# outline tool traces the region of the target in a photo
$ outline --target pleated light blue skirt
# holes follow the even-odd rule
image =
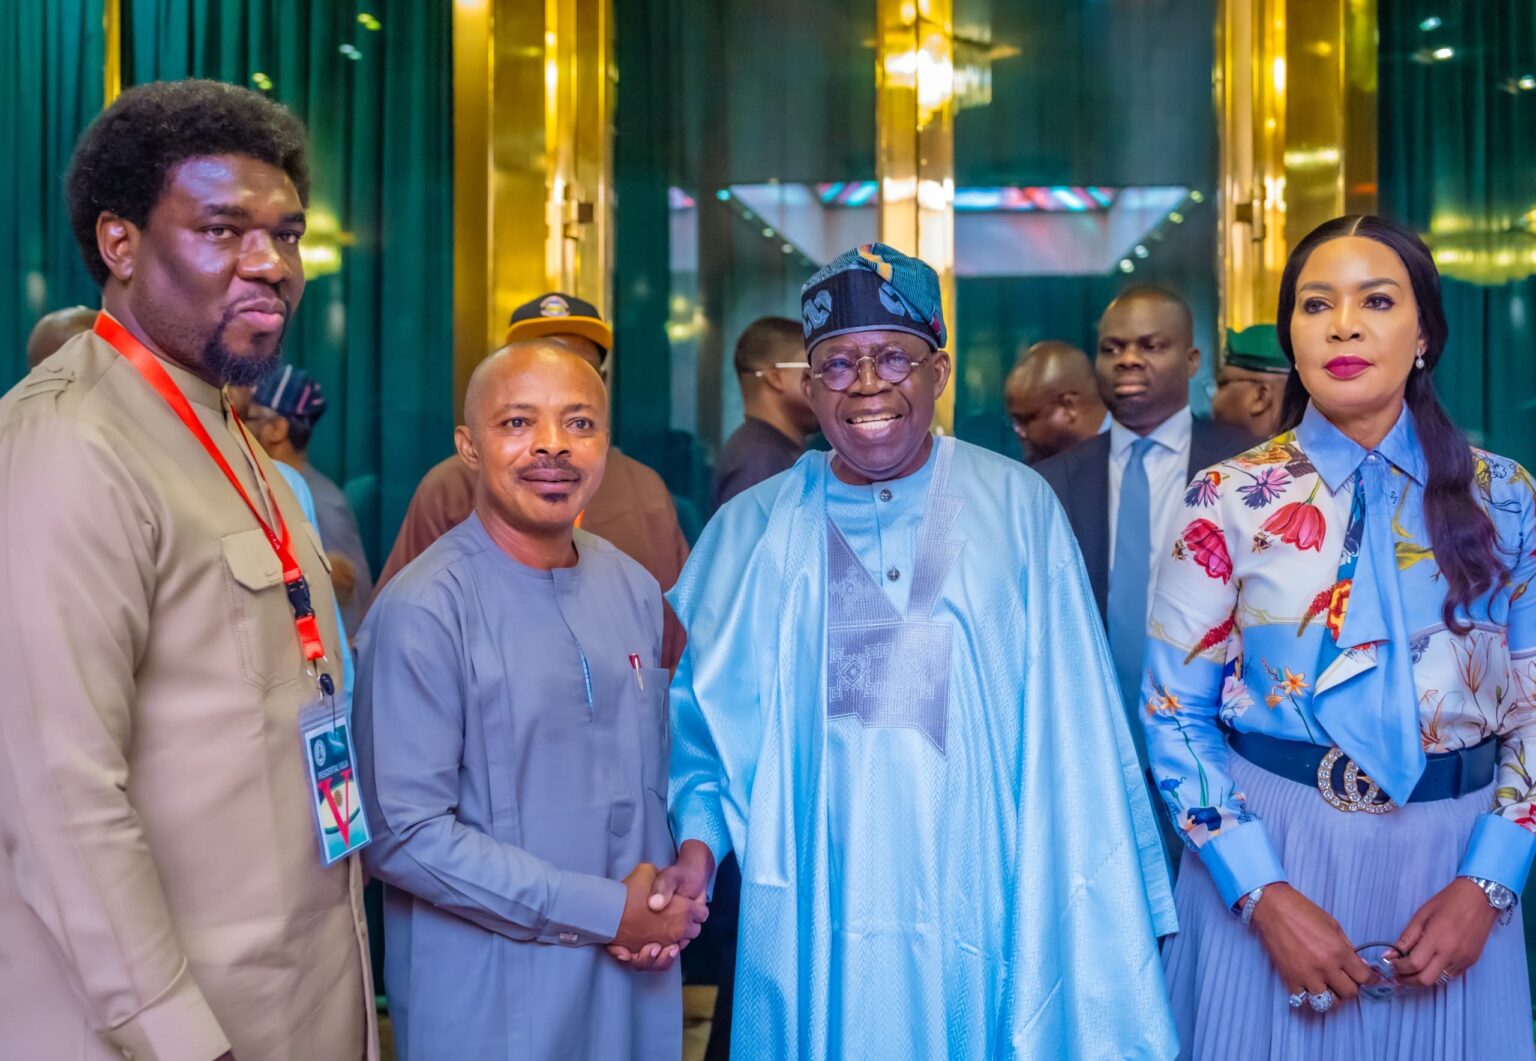
[[[1479,962],[1444,987],[1409,991],[1384,1001],[1339,1002],[1326,1015],[1289,1008],[1285,990],[1257,936],[1226,909],[1199,857],[1185,850],[1175,896],[1181,931],[1166,943],[1163,963],[1184,1058],[1215,1061],[1324,1061],[1347,1059],[1382,1061],[1527,1061],[1533,1058],[1532,1012],[1521,918],[1493,928]],[[1231,754],[1231,774],[1251,809],[1261,815],[1292,885],[1335,917],[1354,944],[1395,940],[1419,907],[1453,879],[1477,818],[1492,806],[1493,785],[1459,799],[1410,804],[1384,815],[1339,812],[1324,802],[1316,788],[1281,778]]]

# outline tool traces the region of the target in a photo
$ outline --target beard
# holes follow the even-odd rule
[[[227,345],[226,332],[238,310],[231,310],[226,312],[204,345],[201,354],[201,362],[207,371],[224,384],[237,387],[254,386],[262,381],[281,360],[286,325],[269,353],[237,355]]]

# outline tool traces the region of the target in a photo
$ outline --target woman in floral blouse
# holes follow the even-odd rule
[[[1521,925],[1509,915],[1536,853],[1536,593],[1536,485],[1519,464],[1472,448],[1448,418],[1430,382],[1447,340],[1438,276],[1428,251],[1414,234],[1377,217],[1345,217],[1323,224],[1297,246],[1284,272],[1277,316],[1280,341],[1296,369],[1288,383],[1283,435],[1197,476],[1186,492],[1180,533],[1157,567],[1142,712],[1154,777],[1187,848],[1176,893],[1181,930],[1164,951],[1166,976],[1186,1056],[1202,1058],[1531,1058],[1531,1010]]]

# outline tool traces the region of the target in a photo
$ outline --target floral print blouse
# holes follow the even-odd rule
[[[1223,727],[1342,749],[1388,793],[1402,798],[1422,771],[1423,755],[1472,747],[1493,734],[1500,740],[1494,800],[1474,831],[1459,871],[1523,889],[1536,847],[1536,596],[1526,592],[1536,570],[1536,486],[1524,467],[1477,450],[1474,495],[1493,520],[1510,577],[1457,617],[1472,624],[1468,633],[1455,634],[1442,621],[1445,588],[1424,526],[1423,491],[1427,470],[1411,414],[1406,409],[1383,443],[1368,453],[1311,408],[1296,429],[1203,472],[1187,489],[1176,539],[1157,565],[1141,701],[1152,774],[1182,837],[1201,857],[1229,905],[1256,887],[1287,878],[1263,825],[1231,778]]]

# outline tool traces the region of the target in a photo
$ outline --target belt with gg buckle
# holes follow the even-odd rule
[[[1341,812],[1389,813],[1398,807],[1363,770],[1338,747],[1285,740],[1255,732],[1232,730],[1227,737],[1234,751],[1256,766],[1298,783],[1314,785],[1328,804]],[[1407,802],[1426,802],[1456,798],[1487,786],[1493,779],[1497,763],[1498,740],[1492,735],[1475,746],[1455,751],[1427,755],[1424,773]]]

